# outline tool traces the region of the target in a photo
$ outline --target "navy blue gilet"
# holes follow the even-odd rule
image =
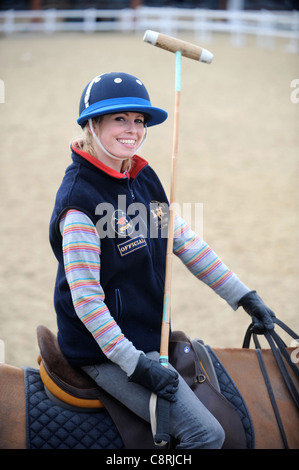
[[[145,352],[159,350],[162,318],[167,237],[161,235],[160,226],[154,231],[156,236],[150,237],[150,228],[159,221],[157,210],[151,211],[151,203],[168,204],[167,198],[160,181],[155,173],[145,160],[137,156],[133,157],[133,166],[129,177],[110,170],[88,154],[73,149],[71,165],[67,168],[62,182],[57,194],[54,208],[50,223],[50,242],[58,263],[58,268],[55,286],[54,299],[58,328],[58,340],[62,351],[72,365],[79,366],[100,363],[107,360],[94,338],[77,316],[73,304],[63,265],[62,240],[59,228],[59,222],[62,215],[67,209],[74,208],[86,213],[97,227],[101,240],[101,282],[105,295],[105,302],[124,335],[134,344],[136,348]],[[136,211],[137,219],[132,214],[133,203],[142,203],[147,210],[147,220],[145,224],[133,224],[133,220],[140,220]],[[101,235],[102,230],[107,230],[108,236]],[[103,211],[107,204],[110,211]],[[119,196],[121,196],[121,209],[119,205]]]

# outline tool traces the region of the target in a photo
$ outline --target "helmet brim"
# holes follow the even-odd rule
[[[166,120],[169,114],[161,108],[153,107],[149,101],[140,98],[132,97],[123,97],[125,98],[108,99],[95,103],[84,109],[77,120],[78,124],[83,128],[88,120],[88,119],[107,114],[117,113],[118,112],[137,112],[148,116],[147,126],[149,127],[160,124]]]

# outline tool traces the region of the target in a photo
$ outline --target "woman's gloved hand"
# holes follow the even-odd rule
[[[252,317],[253,326],[252,327],[252,332],[257,334],[261,334],[268,330],[272,330],[274,327],[273,318],[275,318],[275,315],[271,309],[267,307],[259,296],[255,291],[251,291],[243,296],[238,302],[239,306],[242,306],[247,313]]]
[[[176,401],[175,393],[179,383],[178,374],[174,371],[164,367],[158,362],[150,359],[144,355],[140,355],[137,365],[133,373],[128,380],[150,389],[153,392],[169,401]]]

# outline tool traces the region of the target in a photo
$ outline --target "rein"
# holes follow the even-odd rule
[[[263,334],[267,341],[271,349],[283,379],[296,406],[299,410],[299,394],[295,384],[289,373],[289,372],[283,359],[284,358],[291,369],[294,373],[297,380],[299,381],[299,371],[287,350],[287,346],[277,333],[273,329],[267,331]],[[285,448],[289,448],[285,432],[271,383],[262,354],[260,343],[256,334],[252,332],[253,323],[248,328],[246,332],[242,348],[249,348],[251,337],[253,337],[255,348],[260,366],[267,388],[277,422]],[[297,340],[299,336],[279,319],[273,317],[273,322],[279,326],[294,339]]]

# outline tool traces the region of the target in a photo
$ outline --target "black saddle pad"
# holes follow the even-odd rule
[[[80,412],[75,412],[61,407],[53,403],[47,396],[38,370],[30,368],[24,368],[25,382],[26,404],[26,443],[28,449],[122,449],[124,446],[119,433],[108,412],[104,409],[92,413]]]
[[[248,449],[253,449],[255,441],[254,429],[251,417],[249,411],[245,402],[233,380],[212,349],[208,345],[207,348],[214,366],[216,374],[218,379],[221,392],[234,408],[239,415],[243,425],[245,431],[247,446]]]

